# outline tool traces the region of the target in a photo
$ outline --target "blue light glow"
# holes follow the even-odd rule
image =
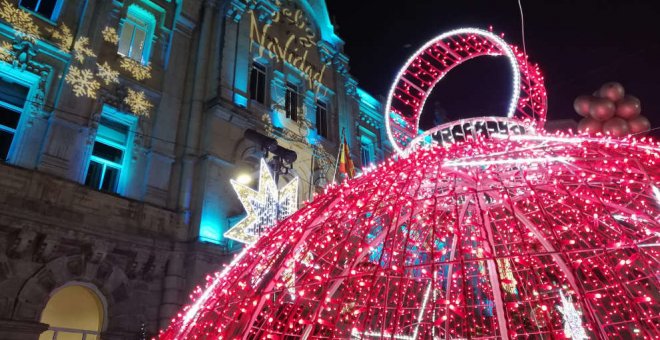
[[[237,93],[234,93],[234,102],[237,106],[241,107],[246,108],[248,103],[248,98],[244,96]]]
[[[202,212],[200,224],[199,237],[200,241],[217,244],[221,244],[224,239],[223,234],[227,226],[226,218],[220,213],[219,209],[213,207],[213,204],[209,204],[205,202]]]

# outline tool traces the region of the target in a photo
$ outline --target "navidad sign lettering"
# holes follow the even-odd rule
[[[274,15],[272,23],[261,26],[254,11],[250,11],[250,39],[259,45],[258,53],[261,58],[267,53],[269,58],[274,59],[278,62],[286,62],[302,72],[307,80],[310,89],[314,87],[314,82],[322,83],[326,65],[325,63],[321,63],[316,46],[316,34],[304,11],[293,4],[286,4],[291,7],[284,7]],[[316,59],[316,64],[312,61]]]

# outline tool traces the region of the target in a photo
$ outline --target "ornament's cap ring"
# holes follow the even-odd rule
[[[412,55],[398,74],[390,90],[385,109],[385,120],[388,137],[395,151],[400,154],[419,136],[419,121],[426,100],[437,83],[453,68],[473,58],[481,56],[506,56],[512,69],[513,93],[505,117],[526,121],[532,120],[541,125],[545,122],[546,108],[546,93],[543,83],[543,79],[538,66],[528,64],[526,55],[516,47],[508,44],[501,38],[491,32],[474,28],[462,28],[444,33],[429,41]]]
[[[410,141],[403,154],[407,154],[415,150],[419,147],[435,143],[442,145],[446,145],[470,139],[475,139],[481,137],[489,138],[494,136],[525,135],[536,135],[537,128],[535,121],[527,120],[515,119],[504,117],[478,117],[463,119],[439,125],[425,131]]]

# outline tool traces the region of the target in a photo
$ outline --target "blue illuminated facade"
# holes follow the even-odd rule
[[[242,245],[221,236],[246,214],[228,182],[241,174],[256,175],[263,151],[242,136],[248,127],[275,138],[281,146],[297,151],[298,159],[280,181],[281,186],[295,176],[300,177],[299,202],[309,199],[332,180],[340,141],[346,136],[358,169],[380,162],[391,152],[383,127],[383,102],[362,90],[348,71],[349,58],[343,52],[344,42],[336,35],[324,0],[134,0],[112,1],[66,0],[6,0],[12,10],[28,12],[33,24],[27,26],[0,14],[0,288],[0,339],[35,339],[52,325],[40,324],[40,315],[50,295],[64,285],[81,284],[94,288],[104,302],[105,319],[99,333],[103,339],[134,338],[143,325],[151,335],[166,325],[202,277],[229,261]]]

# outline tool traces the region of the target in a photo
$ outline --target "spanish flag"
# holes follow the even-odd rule
[[[350,156],[350,150],[347,143],[345,135],[341,146],[340,145],[339,166],[339,172],[348,176],[350,180],[355,177],[355,168]]]

